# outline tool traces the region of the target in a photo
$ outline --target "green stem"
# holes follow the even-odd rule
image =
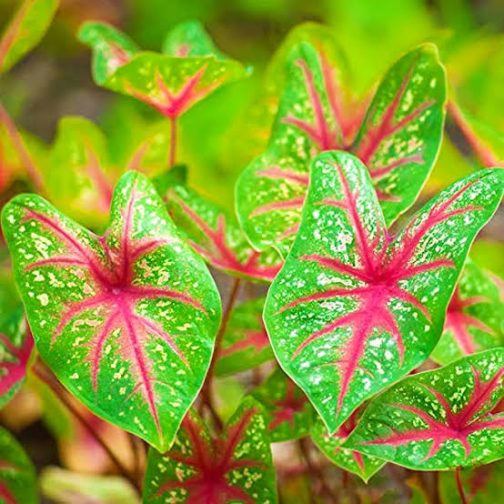
[[[171,169],[176,163],[177,138],[177,117],[170,117],[170,146],[169,163]]]

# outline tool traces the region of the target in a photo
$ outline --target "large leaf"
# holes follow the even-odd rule
[[[109,228],[103,236],[97,236],[68,219],[43,199],[34,195],[21,195],[12,200],[3,210],[3,228],[12,257],[17,281],[38,348],[43,358],[66,387],[96,414],[138,435],[160,450],[169,447],[181,420],[200,389],[209,363],[220,316],[220,301],[216,287],[204,264],[180,238],[152,184],[141,174],[127,173],[121,179],[114,193]]]
[[[174,221],[185,233],[192,247],[212,265],[233,275],[242,276],[255,280],[272,281],[281,266],[281,260],[277,252],[272,248],[260,253],[251,247],[235,218],[217,205],[203,198],[186,186],[177,185],[169,187],[164,197],[170,215]]]
[[[388,224],[413,204],[429,173],[440,145],[444,117],[445,77],[434,46],[424,45],[410,52],[393,65],[383,79],[371,103],[355,141],[354,136],[362,120],[366,103],[355,104],[352,97],[346,96],[339,61],[339,52],[302,42],[293,49],[288,63],[289,73],[267,151],[247,167],[238,180],[237,193],[237,206],[239,219],[252,244],[259,249],[275,245],[283,256],[288,252],[298,228],[302,205],[306,194],[310,161],[316,153],[332,149],[344,149],[355,153],[364,161],[370,172]]]
[[[34,467],[23,449],[8,431],[0,427],[0,500],[6,504],[38,504],[36,475]]]
[[[237,61],[217,59],[215,55],[183,57],[144,51],[136,51],[136,46],[125,36],[109,26],[99,23],[86,23],[82,28],[79,36],[81,41],[91,46],[94,52],[93,73],[95,80],[98,84],[110,89],[136,98],[153,107],[165,116],[174,119],[181,115],[196,103],[227,82],[242,78],[247,74],[245,68]]]
[[[233,308],[226,327],[215,368],[216,375],[228,375],[254,368],[274,358],[266,330],[263,323],[262,316],[265,298],[257,298],[242,303]]]
[[[46,32],[56,11],[58,4],[58,0],[24,0],[13,17],[7,25],[0,39],[0,74],[7,71],[35,46],[38,44]]]
[[[385,463],[384,461],[376,457],[364,455],[357,451],[342,447],[343,444],[356,427],[359,417],[362,412],[359,407],[349,418],[333,435],[329,434],[325,425],[320,419],[314,424],[311,430],[311,436],[314,442],[324,455],[336,465],[344,469],[357,475],[366,482],[378,471],[382,468]]]
[[[492,410],[504,395],[503,381],[504,373],[504,348],[490,350],[463,358],[443,368],[414,375],[401,381],[372,401],[346,445],[369,455],[375,455],[408,468],[426,470],[444,470],[485,464],[504,457],[504,413]]]
[[[328,152],[318,156],[312,163],[311,182],[298,235],[284,266],[275,279],[268,293],[264,316],[267,329],[277,359],[283,368],[306,393],[332,434],[361,403],[423,362],[432,351],[441,334],[446,308],[471,243],[479,230],[490,218],[500,202],[504,188],[504,172],[498,169],[481,171],[452,185],[424,207],[396,237],[389,235],[369,173],[357,158],[344,152]]]
[[[144,483],[144,503],[187,503],[226,504],[233,502],[246,504],[263,503],[276,504],[275,474],[272,465],[271,454],[265,421],[258,403],[248,398],[229,421],[224,434],[217,439],[213,439],[203,422],[194,414],[190,413],[185,417],[172,449],[163,456],[151,448],[149,453],[147,470]]]
[[[452,298],[449,303],[442,337],[432,355],[433,360],[442,365],[447,364],[463,356],[495,347],[504,345],[504,305],[501,300],[499,289],[493,280],[471,261],[467,261]]]
[[[270,432],[270,437],[273,442],[280,442],[304,437],[308,435],[313,421],[314,412],[306,396],[285,374],[281,369],[276,369],[263,384],[252,392],[252,395],[264,405],[268,418],[268,428]]]

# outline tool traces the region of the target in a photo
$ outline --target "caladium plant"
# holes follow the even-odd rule
[[[22,195],[11,201],[3,210],[2,225],[14,263],[14,268],[29,321],[40,353],[63,383],[96,414],[140,436],[161,450],[169,447],[182,419],[198,392],[209,364],[220,315],[220,301],[215,285],[203,263],[180,238],[152,184],[140,174],[126,173],[117,184],[112,202],[110,226],[102,237],[93,234],[64,216],[42,198],[32,195]]]
[[[298,230],[301,211],[308,185],[310,161],[316,153],[334,149],[345,149],[357,155],[368,168],[388,225],[413,204],[429,174],[439,149],[444,118],[445,76],[434,46],[425,45],[408,53],[393,65],[384,77],[366,111],[366,101],[356,105],[353,96],[347,96],[342,69],[340,53],[325,38],[317,45],[303,42],[294,47],[287,62],[288,76],[267,150],[250,164],[240,177],[237,187],[237,208],[240,221],[252,244],[259,249],[274,245],[282,255],[286,255]]]
[[[225,434],[215,440],[200,418],[191,412],[185,417],[172,449],[164,455],[150,449],[144,485],[145,489],[144,502],[162,503],[166,502],[181,503],[190,503],[225,504],[237,502],[245,504],[263,503],[276,504],[275,477],[271,469],[271,454],[267,429],[261,406],[250,398],[245,400],[227,424]]]
[[[305,392],[332,433],[368,398],[408,373],[428,357],[440,337],[446,308],[470,246],[477,233],[490,218],[501,201],[504,189],[504,172],[498,169],[479,172],[454,184],[429,203],[394,237],[389,233],[369,172],[355,156],[344,152],[328,152],[315,157],[311,170],[311,180],[300,228],[291,252],[268,292],[264,315],[266,325],[275,354],[282,367]]]
[[[445,470],[488,463],[504,457],[504,417],[497,405],[504,395],[503,381],[504,373],[504,349],[500,348],[465,357],[443,368],[418,374],[405,379],[374,399],[366,410],[361,421],[345,444],[345,446],[415,469],[430,470]]]

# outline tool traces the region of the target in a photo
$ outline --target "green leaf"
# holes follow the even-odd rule
[[[36,475],[34,467],[20,444],[16,441],[10,433],[0,426],[0,499],[7,504],[38,504]]]
[[[294,48],[288,62],[288,77],[267,150],[250,164],[239,178],[237,188],[237,209],[240,222],[251,242],[258,250],[274,245],[283,256],[287,254],[297,231],[303,203],[308,185],[310,160],[317,153],[333,149],[343,149],[354,153],[363,160],[369,170],[388,225],[413,204],[429,174],[440,145],[444,118],[445,76],[434,46],[424,45],[410,52],[393,65],[383,79],[365,115],[366,100],[357,103],[345,86],[341,68],[339,52],[332,46],[320,48],[304,42]]]
[[[452,298],[449,303],[442,337],[432,355],[433,360],[442,365],[447,364],[463,356],[495,347],[504,345],[504,305],[501,300],[499,289],[492,279],[471,261],[467,261]]]
[[[262,320],[262,315],[265,298],[257,298],[242,303],[233,308],[223,338],[215,370],[218,376],[233,374],[251,369],[275,358]]]
[[[81,27],[78,34],[79,40],[93,49],[93,57],[92,66],[93,76],[97,84],[104,85],[109,77],[114,73],[116,69],[127,63],[139,50],[138,46],[128,37],[120,31],[105,23],[93,22],[86,22]]]
[[[252,392],[252,396],[263,404],[268,418],[268,428],[270,432],[270,437],[273,442],[280,442],[304,437],[308,435],[313,421],[314,413],[313,409],[304,393],[289,379],[281,369],[276,369],[263,384]]]
[[[148,463],[144,484],[144,503],[164,503],[169,501],[173,503],[233,502],[273,504],[277,502],[275,479],[265,421],[260,405],[248,397],[228,423],[224,434],[217,439],[213,438],[201,419],[191,412],[185,417],[172,449],[163,456],[153,449],[149,450]]]
[[[312,439],[317,446],[331,462],[345,470],[357,475],[367,483],[372,476],[382,468],[385,463],[384,461],[376,457],[364,455],[357,451],[342,447],[342,445],[353,431],[357,424],[361,413],[361,409],[357,409],[350,417],[334,434],[330,435],[323,422],[319,419],[315,422],[311,430],[311,435]]]
[[[421,209],[396,236],[389,234],[368,170],[356,157],[344,152],[327,152],[316,157],[312,163],[311,180],[300,229],[291,252],[268,292],[264,315],[265,324],[277,359],[284,370],[305,392],[332,434],[360,404],[425,361],[440,338],[447,306],[472,241],[479,230],[491,217],[501,200],[504,189],[504,171],[498,169],[480,171],[452,185]]]
[[[356,449],[363,453],[376,456],[411,469],[426,470],[446,470],[485,464],[504,457],[504,416],[502,412],[493,410],[504,395],[502,380],[504,373],[504,349],[498,348],[463,358],[443,368],[414,375],[401,381],[376,398],[370,403],[357,427],[344,446]]]
[[[2,216],[3,228],[13,261],[16,278],[38,349],[42,357],[69,390],[97,415],[141,437],[160,450],[168,449],[183,417],[199,391],[209,364],[220,317],[220,302],[217,289],[204,264],[180,238],[152,184],[142,175],[129,172],[122,177],[115,190],[112,203],[110,224],[104,236],[97,236],[64,216],[43,199],[35,195],[22,195],[15,198],[4,208]]]
[[[233,275],[261,281],[271,282],[281,267],[281,260],[277,252],[272,247],[262,253],[254,250],[250,245],[234,216],[224,210],[217,205],[201,197],[185,185],[172,185],[164,195],[168,210],[170,215],[179,228],[184,231],[193,249],[205,258],[208,263]]]
[[[58,6],[58,0],[25,0],[19,7],[17,11],[6,27],[0,39],[0,74],[6,72],[13,66],[27,53],[38,44],[45,34],[52,20]]]
[[[162,52],[170,56],[183,57],[192,57],[213,55],[218,59],[228,59],[215,45],[213,41],[206,31],[201,23],[197,20],[191,20],[179,24],[172,30],[168,33],[163,43]]]

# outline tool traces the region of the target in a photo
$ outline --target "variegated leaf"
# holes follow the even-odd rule
[[[193,249],[201,255],[209,264],[232,275],[246,277],[250,279],[271,282],[281,267],[281,260],[277,252],[272,247],[261,253],[254,250],[250,245],[234,217],[217,205],[201,197],[185,185],[172,185],[165,193],[164,198],[170,215],[179,228],[184,231]]]
[[[270,432],[270,437],[273,442],[280,442],[304,437],[308,435],[314,418],[314,411],[306,396],[285,374],[281,369],[276,369],[263,384],[252,392],[252,396],[263,404],[268,418],[268,428]]]
[[[259,250],[268,246],[275,246],[284,257],[290,248],[299,225],[300,215],[308,184],[310,160],[319,152],[335,149],[343,149],[355,153],[364,161],[369,170],[388,224],[392,222],[413,203],[427,178],[440,146],[444,117],[445,77],[434,46],[424,45],[410,52],[393,65],[383,79],[369,107],[355,140],[355,135],[364,116],[366,101],[355,105],[354,98],[345,94],[339,54],[331,45],[319,47],[303,42],[294,48],[288,62],[288,77],[267,150],[247,167],[238,180],[237,193],[237,207],[239,219],[252,244]]]
[[[233,309],[229,318],[223,338],[215,368],[216,374],[220,376],[238,373],[258,366],[274,358],[267,334],[262,319],[262,315],[265,298],[258,298],[243,302]]]
[[[345,445],[369,455],[375,455],[408,468],[424,470],[445,470],[484,464],[504,457],[504,413],[493,410],[504,395],[503,381],[504,373],[504,349],[498,348],[465,357],[443,368],[414,375],[403,380],[373,400],[366,410],[361,420]]]
[[[379,458],[362,454],[357,451],[342,447],[343,444],[355,428],[362,411],[358,408],[340,427],[333,435],[329,434],[325,425],[320,419],[314,424],[311,430],[311,438],[317,446],[331,462],[345,470],[357,475],[367,483],[372,476],[382,468],[385,462]]]
[[[277,503],[274,472],[265,421],[260,405],[248,397],[228,422],[225,432],[221,437],[214,439],[202,421],[192,412],[185,417],[172,449],[163,455],[151,449],[149,453],[147,470],[144,483],[144,503],[187,503],[226,504],[231,503],[254,504],[272,504]]]
[[[443,333],[441,338],[432,355],[433,360],[442,365],[447,364],[465,355],[499,346],[504,346],[504,305],[501,300],[499,289],[492,279],[473,262],[467,261],[457,286],[448,306]]]
[[[500,203],[504,189],[504,170],[483,170],[454,184],[432,200],[395,237],[389,234],[369,173],[355,156],[342,152],[327,152],[315,158],[312,165],[310,189],[304,206],[302,223],[291,252],[268,292],[264,317],[271,343],[280,365],[305,392],[332,433],[366,400],[422,363],[432,351],[441,334],[446,308],[470,246],[476,234],[491,217]]]
[[[34,195],[21,195],[12,200],[4,209],[2,217],[3,228],[12,257],[17,281],[38,349],[43,358],[66,387],[97,415],[140,436],[160,450],[168,449],[182,419],[201,387],[211,356],[220,316],[220,301],[216,287],[204,264],[180,238],[152,184],[141,174],[128,173],[121,178],[114,192],[110,224],[104,236],[97,236],[68,219],[43,199]]]

